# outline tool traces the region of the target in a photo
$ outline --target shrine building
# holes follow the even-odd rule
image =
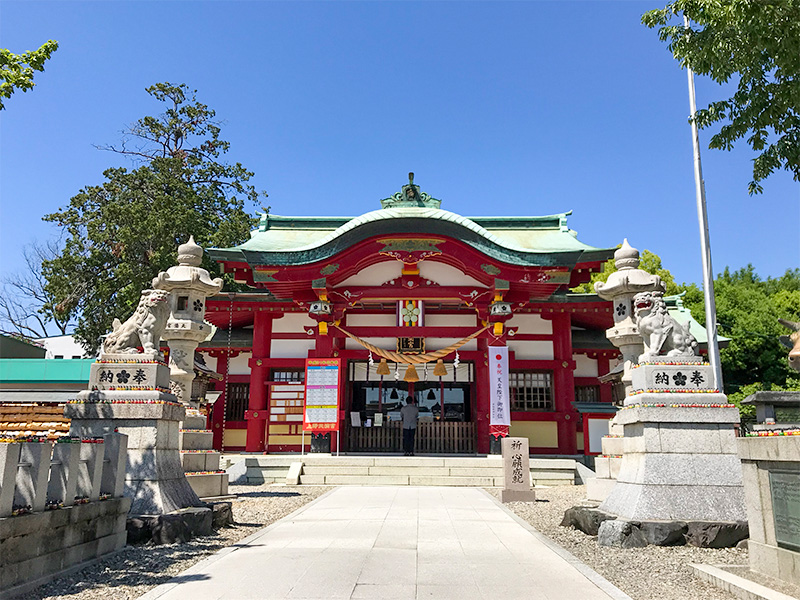
[[[235,280],[251,288],[248,292],[224,293],[207,301],[206,319],[218,329],[200,348],[208,365],[223,376],[211,385],[213,446],[226,451],[299,452],[303,439],[307,450],[313,436],[302,432],[307,359],[331,359],[338,367],[336,428],[330,438],[331,449],[349,452],[395,452],[400,449],[399,409],[410,394],[417,398],[420,414],[416,453],[488,453],[503,435],[528,437],[532,454],[569,455],[598,453],[607,422],[614,414],[612,385],[598,380],[616,365],[619,354],[604,335],[613,322],[610,303],[593,294],[574,294],[568,290],[589,280],[613,254],[613,249],[589,247],[566,224],[569,213],[526,217],[466,217],[441,209],[440,201],[421,191],[410,173],[409,183],[381,203],[381,208],[357,217],[288,217],[264,214],[249,240],[239,246],[207,250]],[[510,426],[495,426],[490,418],[490,348],[507,346]]]

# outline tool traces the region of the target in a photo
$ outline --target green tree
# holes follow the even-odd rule
[[[674,295],[681,291],[679,287],[675,282],[674,277],[669,270],[664,268],[662,264],[662,259],[654,253],[648,250],[644,250],[640,255],[640,261],[639,268],[649,273],[658,275],[666,285],[666,295]],[[606,282],[611,274],[617,271],[615,264],[614,259],[609,259],[603,266],[603,270],[597,273],[593,273],[591,280],[587,283],[581,284],[570,291],[577,293],[594,293],[594,283],[598,281]]]
[[[229,246],[246,240],[254,221],[245,210],[246,204],[255,202],[259,194],[249,182],[253,174],[241,165],[220,162],[220,156],[228,151],[229,143],[220,139],[220,128],[214,120],[215,112],[196,100],[195,93],[182,84],[159,83],[147,89],[148,94],[168,106],[162,115],[144,117],[134,124],[120,146],[107,148],[146,163],[136,169],[110,168],[104,172],[105,181],[82,189],[65,207],[43,218],[64,229],[65,245],[59,256],[43,263],[47,289],[54,299],[46,308],[60,315],[77,315],[76,338],[89,350],[97,350],[102,335],[108,332],[115,317],[126,318],[136,308],[141,290],[149,287],[155,274],[175,264],[176,248],[192,234],[202,247]],[[203,266],[213,273],[218,273],[218,266],[205,255]]]
[[[761,181],[778,169],[785,169],[792,173],[794,180],[800,181],[800,0],[759,1],[749,0],[673,0],[662,9],[649,11],[642,16],[642,23],[651,28],[658,27],[659,37],[682,65],[721,84],[738,79],[737,89],[731,98],[710,103],[708,107],[697,112],[695,121],[702,129],[721,122],[721,129],[710,139],[710,148],[730,150],[736,141],[746,137],[747,142],[758,155],[753,162],[753,178],[749,185],[750,194],[763,192]],[[695,25],[686,29],[679,14],[686,15]]]
[[[5,108],[3,100],[10,98],[15,91],[19,89],[25,92],[36,86],[33,81],[34,71],[44,72],[44,64],[58,48],[58,43],[50,39],[37,50],[26,52],[20,55],[13,54],[8,49],[0,49],[0,111]]]
[[[720,351],[725,391],[729,393],[750,390],[748,386],[757,385],[759,389],[783,389],[798,385],[796,373],[788,367],[786,349],[780,344],[779,337],[787,332],[778,322],[778,318],[800,320],[800,269],[788,270],[782,277],[763,280],[756,274],[752,264],[736,271],[727,268],[714,279],[718,329],[720,334],[731,339],[727,346]],[[691,309],[693,317],[701,324],[705,324],[703,297],[696,285],[692,285],[693,290],[684,297],[684,305]]]

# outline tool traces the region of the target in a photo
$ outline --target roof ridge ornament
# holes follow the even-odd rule
[[[439,209],[441,204],[441,200],[435,199],[425,192],[421,192],[420,187],[414,184],[414,172],[409,172],[409,183],[403,186],[401,190],[390,197],[381,200],[381,205],[383,209],[399,207],[421,207]]]

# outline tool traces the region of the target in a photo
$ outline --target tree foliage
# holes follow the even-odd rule
[[[719,334],[732,339],[727,346],[720,351],[725,391],[732,394],[752,384],[758,384],[763,389],[782,389],[786,386],[796,386],[797,374],[789,368],[787,361],[787,350],[780,343],[779,338],[787,332],[776,319],[800,320],[800,269],[787,270],[783,277],[762,279],[756,274],[751,264],[734,272],[727,268],[715,278],[714,284]],[[702,294],[697,285],[687,286],[689,292],[684,298],[684,305],[691,309],[693,317],[701,324],[705,324],[704,304]]]
[[[33,81],[34,71],[44,72],[44,62],[58,49],[58,43],[50,39],[37,50],[29,51],[19,55],[14,54],[6,49],[0,49],[0,111],[5,108],[3,100],[10,98],[16,90],[27,91],[35,86]]]
[[[253,174],[241,165],[221,162],[220,157],[229,150],[229,143],[220,139],[220,127],[214,119],[216,112],[196,100],[195,93],[182,84],[159,83],[146,89],[150,95],[166,105],[166,111],[158,117],[146,116],[132,125],[121,145],[106,148],[145,163],[135,169],[111,168],[104,172],[105,181],[82,189],[63,209],[45,216],[44,220],[55,223],[65,231],[65,246],[59,256],[43,264],[48,290],[57,300],[55,305],[61,312],[77,315],[76,337],[89,351],[98,348],[101,336],[108,332],[115,317],[126,318],[136,308],[141,290],[149,287],[155,274],[175,264],[177,246],[193,234],[198,244],[205,247],[234,245],[246,240],[254,221],[244,209],[260,195],[249,182]],[[213,273],[219,272],[218,266],[205,255],[203,266]],[[71,293],[76,287],[84,292],[78,296]]]
[[[710,148],[729,150],[743,137],[758,154],[753,163],[753,178],[749,185],[750,194],[763,192],[761,182],[777,169],[787,169],[796,181],[800,181],[800,0],[759,1],[749,0],[673,0],[662,9],[649,11],[643,15],[642,22],[650,28],[658,27],[659,37],[682,65],[721,84],[738,78],[737,90],[731,98],[710,103],[708,107],[697,112],[696,121],[699,127],[705,128],[717,123],[722,124],[720,130],[711,137]],[[687,29],[678,17],[685,14],[694,24]]]

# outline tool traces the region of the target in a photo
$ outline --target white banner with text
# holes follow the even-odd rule
[[[490,389],[490,425],[504,425],[508,426],[511,424],[510,413],[509,381],[508,372],[508,348],[504,346],[490,346],[488,349],[489,355]]]

